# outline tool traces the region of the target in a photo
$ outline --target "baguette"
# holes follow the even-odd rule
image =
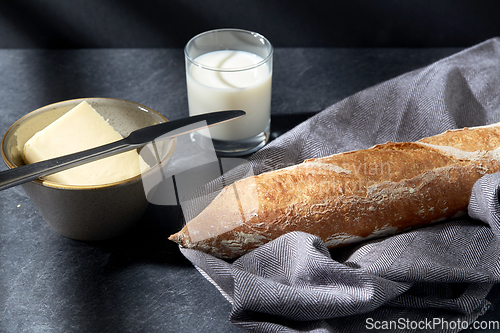
[[[377,237],[389,235],[466,214],[473,185],[482,175],[500,171],[500,123],[492,125],[454,130],[413,142],[389,142],[366,149],[342,153],[322,158],[309,159],[297,165],[242,179],[227,187],[197,216],[186,224],[183,229],[169,238],[184,247],[197,249],[221,258],[236,258],[286,233],[293,231],[302,231],[319,236],[329,249]]]

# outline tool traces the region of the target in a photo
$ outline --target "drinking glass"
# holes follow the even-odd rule
[[[211,112],[225,110],[243,110],[247,113],[244,117],[197,132],[192,134],[192,140],[196,141],[201,135],[212,139],[214,150],[221,156],[239,156],[252,153],[264,146],[269,141],[271,99],[273,48],[271,44],[265,37],[258,33],[239,29],[219,29],[205,32],[193,37],[186,45],[184,50],[185,56],[187,91],[190,116]]]

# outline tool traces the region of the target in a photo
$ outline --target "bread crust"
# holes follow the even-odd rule
[[[348,152],[320,158],[306,160],[301,164],[243,179],[226,188],[196,217],[187,223],[183,229],[169,238],[184,247],[197,249],[222,258],[236,258],[286,233],[293,231],[302,231],[319,236],[329,249],[376,237],[389,235],[461,215],[466,213],[473,185],[482,175],[500,171],[500,123],[487,126],[454,130],[413,142],[389,142],[367,149]]]

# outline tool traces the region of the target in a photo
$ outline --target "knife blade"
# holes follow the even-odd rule
[[[229,110],[208,113],[180,119],[146,127],[134,131],[123,139],[104,145],[90,149],[59,157],[26,165],[0,172],[0,191],[15,186],[58,172],[103,158],[114,155],[141,147],[167,133],[169,137],[174,137],[196,131],[239,118],[247,114],[241,110]],[[187,129],[183,129],[186,125],[191,125]]]

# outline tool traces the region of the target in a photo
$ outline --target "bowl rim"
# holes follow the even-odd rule
[[[135,105],[137,107],[146,109],[147,111],[157,115],[166,122],[168,122],[167,118],[158,112],[151,108],[138,103],[122,99],[103,97],[89,97],[87,98],[77,98],[65,100],[45,105],[34,110],[26,114],[20,118],[9,127],[3,136],[0,145],[0,152],[3,160],[9,169],[12,169],[18,167],[8,159],[4,149],[4,142],[9,132],[18,124],[26,118],[35,113],[43,109],[56,107],[60,104],[79,101],[90,100],[108,100]],[[121,186],[138,181],[144,176],[146,176],[151,173],[156,169],[160,167],[160,163],[143,173],[136,176],[119,181],[105,184],[93,185],[72,185],[62,184],[46,180],[37,179],[30,182],[37,185],[56,189],[79,190],[89,190],[106,189]],[[172,142],[172,147],[162,161],[169,159],[173,154],[175,150],[177,140],[173,137]]]

